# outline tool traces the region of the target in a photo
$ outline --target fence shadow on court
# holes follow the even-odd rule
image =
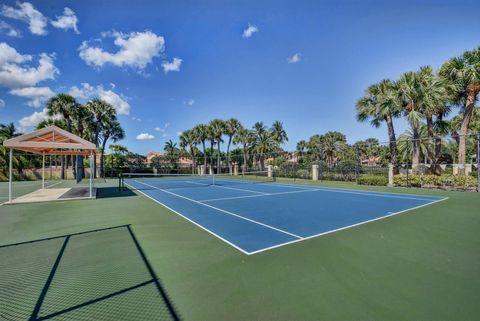
[[[97,189],[97,198],[115,198],[126,197],[130,197],[139,196],[131,190],[130,189],[126,189],[122,191],[120,191],[118,187],[103,187]]]
[[[26,242],[0,246],[0,313],[0,320],[53,320],[57,318],[79,320],[179,320],[180,318],[159,279],[153,270],[132,229],[129,225],[114,227]]]

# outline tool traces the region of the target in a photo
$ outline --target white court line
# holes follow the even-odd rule
[[[62,181],[58,182],[54,184],[47,186],[46,187],[46,188],[50,188],[57,185],[62,183]]]
[[[146,183],[138,181],[136,181],[136,182],[153,188],[172,195],[193,202],[207,207],[224,213],[256,224],[269,228],[288,235],[292,236],[296,238],[301,239],[302,237],[294,234],[274,227],[242,216],[213,206],[181,195],[162,189]]]
[[[198,185],[211,186],[219,188],[229,189],[234,190],[242,191],[246,191],[248,192],[261,194],[268,195],[268,193],[261,192],[249,190],[247,189],[236,188],[230,187],[221,186],[213,184],[204,184],[191,181],[187,181],[187,183],[196,184]]]
[[[223,241],[241,252],[247,255],[249,255],[249,253],[233,243],[225,239],[214,232],[201,225],[190,219],[179,212],[175,210],[164,204],[158,200],[152,197],[140,190],[125,182],[125,184],[131,188],[132,189],[137,191],[146,197],[157,203],[183,218],[192,223],[196,226]]]
[[[392,198],[408,199],[428,201],[433,199],[427,197],[423,198],[422,196],[412,197],[416,195],[410,194],[404,194],[407,195],[412,195],[410,196],[403,196],[403,194],[387,193],[371,191],[365,191],[365,192],[350,190],[352,189],[330,188],[326,187],[306,186],[297,186],[297,185],[278,183],[280,184],[263,183],[263,185],[276,186],[284,186],[306,190],[313,190],[334,192],[352,194],[368,196],[372,197],[373,196]],[[431,197],[436,197],[435,195]]]
[[[446,197],[441,199],[417,206],[383,216],[369,220],[360,222],[355,224],[328,231],[302,238],[303,239],[295,240],[291,241],[280,244],[265,248],[255,251],[249,252],[248,255],[252,255],[276,248],[303,241],[339,231],[348,229],[365,224],[383,219],[396,215],[417,209],[436,203],[449,199]]]
[[[322,190],[314,189],[303,189],[305,190],[289,191],[285,192],[269,193],[265,193],[262,195],[254,195],[240,196],[232,197],[220,198],[212,199],[200,200],[200,202],[219,201],[237,199],[247,198],[258,197],[271,196],[287,194],[301,193],[308,192],[313,192],[320,191]]]

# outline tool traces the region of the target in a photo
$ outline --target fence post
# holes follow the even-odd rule
[[[409,187],[409,167],[408,169],[409,161],[409,139],[407,139],[406,142],[406,187]]]
[[[389,164],[388,179],[388,185],[389,187],[393,187],[394,185],[394,168],[393,164]]]
[[[313,165],[312,166],[312,180],[314,181],[318,181],[318,169],[319,165],[315,164]]]
[[[480,133],[478,133],[477,136],[477,192],[480,192]]]
[[[235,175],[233,176],[238,176],[238,164],[235,164],[233,168],[234,168],[233,174]]]
[[[271,165],[267,165],[268,176],[269,178],[273,177],[273,166]]]

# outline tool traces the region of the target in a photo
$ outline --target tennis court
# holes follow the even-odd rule
[[[447,199],[438,197],[363,191],[312,186],[297,184],[285,184],[277,182],[266,173],[252,173],[238,176],[228,175],[185,175],[125,174],[120,182],[125,186],[137,191],[181,216],[244,253],[250,255],[337,231],[384,218],[438,202]]]

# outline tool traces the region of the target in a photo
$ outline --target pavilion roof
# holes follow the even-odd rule
[[[60,128],[56,126],[50,126],[6,140],[3,144],[5,147],[37,154],[56,155],[90,155],[96,152],[96,146],[92,143]]]

